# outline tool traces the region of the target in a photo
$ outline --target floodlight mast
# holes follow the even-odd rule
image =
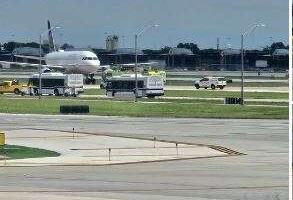
[[[244,105],[244,37],[248,36],[250,34],[254,31],[257,29],[255,28],[261,27],[265,27],[265,24],[260,23],[256,23],[256,24],[251,25],[247,30],[242,33],[241,34],[241,105]]]
[[[136,34],[135,35],[135,102],[137,102],[138,94],[138,80],[137,73],[138,69],[137,71],[138,59],[138,37],[139,37],[145,32],[151,29],[152,28],[158,27],[160,25],[156,24],[151,24],[146,26],[140,31]]]

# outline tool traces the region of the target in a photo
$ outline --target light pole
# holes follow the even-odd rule
[[[51,31],[55,31],[53,30],[60,28],[59,26],[53,26],[53,27],[47,30],[40,34],[39,39],[39,70],[38,68],[39,72],[39,89],[38,96],[39,94],[39,99],[41,98],[42,90],[41,92],[42,88],[41,78],[42,70],[42,66],[41,68],[42,64],[42,35]]]
[[[138,94],[138,85],[137,70],[138,58],[138,54],[137,50],[139,49],[137,49],[138,43],[137,45],[138,41],[138,37],[142,35],[145,32],[152,28],[157,27],[160,25],[154,24],[146,26],[143,29],[136,34],[135,35],[135,102],[137,102]]]
[[[265,25],[261,23],[257,23],[255,24],[254,24],[247,29],[247,30],[242,33],[241,34],[241,105],[244,105],[244,37],[245,37],[249,34],[253,32],[256,28],[261,27],[265,27]]]

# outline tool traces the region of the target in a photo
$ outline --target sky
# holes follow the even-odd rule
[[[239,48],[241,35],[244,31],[257,22],[263,22],[267,27],[261,27],[245,37],[245,48],[262,48],[273,42],[280,41],[288,43],[289,25],[288,12],[288,0],[81,0],[0,0],[0,42],[14,41],[25,42],[38,41],[39,35],[46,31],[47,19],[51,20],[51,24],[62,27],[55,30],[55,39],[57,43],[70,43],[77,47],[88,47],[105,48],[105,38],[107,34],[117,34],[120,38],[120,47],[134,47],[134,35],[139,32],[142,28],[151,24],[156,24],[160,26],[151,29],[139,37],[139,48],[147,48],[158,49],[164,46],[175,46],[181,42],[194,42],[201,48],[215,48],[219,37],[221,48]]]

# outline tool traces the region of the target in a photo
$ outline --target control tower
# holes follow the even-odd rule
[[[119,42],[119,37],[116,35],[108,35],[106,39],[106,50],[108,51],[112,51],[118,48]]]

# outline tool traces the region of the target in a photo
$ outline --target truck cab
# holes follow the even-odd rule
[[[0,91],[1,95],[3,93],[9,93],[20,94],[22,90],[23,86],[24,85],[19,84],[19,81],[15,80],[11,80],[13,81],[4,81],[0,83]]]

